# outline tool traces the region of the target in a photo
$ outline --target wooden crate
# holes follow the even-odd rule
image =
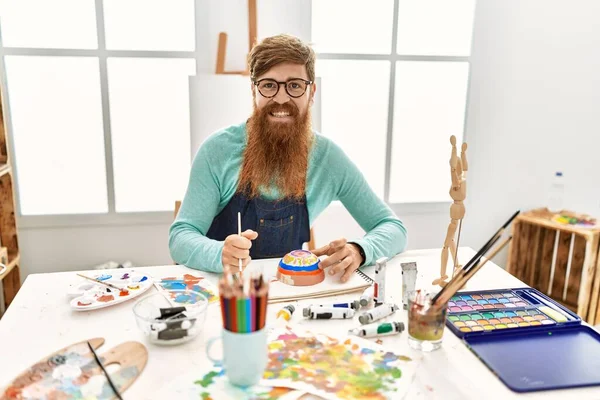
[[[596,311],[600,286],[600,274],[596,273],[599,267],[599,249],[600,229],[590,229],[569,225],[560,224],[552,221],[546,209],[521,213],[512,223],[512,231],[513,239],[509,247],[507,271],[528,285],[537,289],[575,312],[584,320],[591,324],[600,323],[600,318],[597,318]]]

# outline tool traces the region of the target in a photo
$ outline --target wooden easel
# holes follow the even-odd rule
[[[449,252],[454,262],[453,275],[462,267],[458,262],[457,250],[465,211],[464,201],[466,197],[467,184],[466,183],[466,177],[468,169],[468,165],[466,156],[467,144],[463,143],[461,149],[461,156],[457,157],[456,138],[453,134],[450,139],[452,147],[450,160],[451,178],[452,182],[449,194],[454,201],[450,208],[451,221],[448,227],[446,236],[442,250],[441,259],[440,277],[434,280],[431,284],[445,286],[448,282],[448,276],[446,273]],[[458,227],[458,240],[455,242],[454,238],[457,230]]]
[[[216,74],[232,74],[249,75],[250,72],[247,68],[243,71],[225,71],[225,66],[227,42],[227,33],[221,31],[219,34],[216,68]],[[249,44],[248,51],[251,51],[257,39],[257,23],[256,0],[248,0],[248,15],[249,37]]]

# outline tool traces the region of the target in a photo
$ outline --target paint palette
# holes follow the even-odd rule
[[[45,357],[12,380],[6,388],[0,390],[0,399],[115,399],[115,394],[89,347],[88,342],[97,354],[97,349],[103,345],[105,338],[95,338],[72,344]],[[147,364],[148,352],[144,345],[138,342],[126,342],[97,355],[105,367],[111,364],[119,364],[118,370],[110,372],[111,381],[120,394],[127,390],[138,377]]]
[[[81,311],[85,311],[103,308],[118,304],[127,301],[140,295],[145,292],[153,285],[153,281],[150,276],[136,272],[132,270],[120,270],[117,272],[106,272],[88,275],[92,278],[98,279],[122,289],[127,289],[127,291],[122,291],[86,280],[76,285],[71,286],[66,294],[71,298],[70,305],[73,310]]]
[[[528,330],[550,326],[559,326],[575,324],[579,324],[580,320],[576,314],[556,303],[546,296],[532,288],[515,289],[475,292],[462,292],[452,297],[448,304],[447,325],[457,336],[462,337],[467,334],[478,333],[486,333],[508,329],[524,329]]]
[[[448,305],[446,324],[451,331],[463,340],[468,348],[512,391],[523,392],[596,385],[600,385],[600,371],[597,367],[597,360],[600,355],[600,333],[581,324],[581,319],[574,313],[533,288],[522,288],[475,292],[460,292],[451,299]]]

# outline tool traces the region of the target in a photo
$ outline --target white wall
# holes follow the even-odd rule
[[[487,0],[477,2],[472,59],[473,63],[467,126],[470,160],[467,217],[464,222],[463,233],[467,243],[479,246],[517,209],[524,210],[545,205],[545,192],[554,171],[562,170],[566,177],[565,207],[600,216],[600,170],[596,161],[600,147],[600,55],[600,26],[597,18],[600,13],[600,2],[593,0]]]
[[[466,217],[461,240],[462,245],[480,246],[516,208],[526,209],[543,204],[546,181],[557,168],[563,170],[568,181],[567,204],[580,211],[600,214],[600,171],[592,164],[600,144],[600,79],[596,76],[600,68],[600,25],[595,24],[595,16],[600,15],[600,2],[592,0],[563,1],[555,0],[487,0],[478,2],[475,21],[467,133],[470,167]],[[23,278],[28,273],[80,269],[109,260],[130,260],[138,265],[167,264],[171,262],[167,246],[168,218],[163,224],[127,226],[36,229],[20,229],[20,243],[22,250]],[[214,72],[218,31],[225,30],[230,33],[227,69],[242,69],[247,44],[245,0],[230,0],[235,6],[226,10],[216,6],[219,0],[210,0],[203,16],[207,19],[202,25],[201,44],[208,54],[199,67],[201,72]],[[394,208],[409,229],[409,249],[441,247],[449,217],[447,205],[431,206],[419,214],[402,207]],[[284,31],[307,38],[310,28],[298,22],[298,15],[306,15],[309,2],[260,0],[258,22],[260,37]],[[363,232],[340,205],[329,208],[315,223],[318,246],[338,236],[355,237]]]

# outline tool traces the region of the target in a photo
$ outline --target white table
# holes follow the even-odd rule
[[[171,380],[194,369],[205,356],[205,341],[219,334],[222,325],[219,305],[209,307],[204,333],[194,341],[174,347],[161,347],[148,343],[138,329],[132,311],[133,304],[141,298],[103,309],[86,312],[77,312],[70,309],[66,295],[68,285],[79,280],[73,272],[29,275],[0,323],[0,388],[4,386],[26,368],[48,354],[72,343],[95,337],[104,337],[106,341],[99,351],[113,347],[125,341],[135,340],[146,344],[149,354],[148,362],[142,374],[123,395],[124,399],[153,399],[158,390]],[[453,333],[446,329],[442,349],[429,353],[423,353],[409,392],[406,399],[504,399],[508,398],[531,399],[600,399],[600,387],[520,394],[511,391],[480,362]],[[401,304],[401,275],[400,262],[416,261],[418,265],[417,287],[430,287],[430,283],[439,271],[440,250],[435,250],[407,251],[389,261],[386,279],[386,291],[391,300]],[[488,263],[467,285],[468,291],[526,286],[492,262]],[[301,313],[302,304],[316,300],[299,301],[293,318],[301,327],[332,334],[346,333],[348,329],[359,325],[356,318],[351,321],[303,320]],[[398,336],[383,337],[383,345],[400,354],[411,356],[418,353],[408,347],[406,330]],[[155,277],[178,274],[191,270],[182,266],[143,267],[138,269]],[[268,321],[273,319],[274,315],[284,304],[273,304],[268,307]],[[474,254],[473,249],[461,248],[459,254],[460,260],[466,260]],[[406,311],[400,310],[393,317],[407,322]],[[336,300],[354,300],[357,294],[338,296]],[[218,275],[203,273],[213,282],[217,281]],[[143,297],[156,292],[152,287]],[[273,263],[272,259],[252,263]],[[372,266],[365,270],[372,276]],[[332,299],[320,299],[324,302]]]

